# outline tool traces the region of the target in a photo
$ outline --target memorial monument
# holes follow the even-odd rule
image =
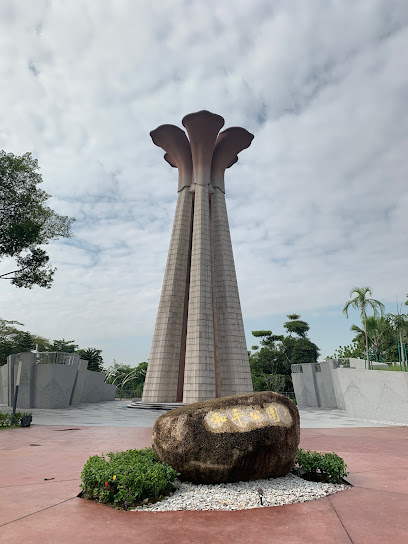
[[[225,170],[237,162],[239,152],[250,146],[254,136],[243,128],[233,127],[220,132],[225,120],[220,116],[205,110],[187,115],[181,120],[189,136],[177,126],[165,124],[150,132],[154,143],[165,151],[164,159],[172,166],[178,169],[178,197],[168,256],[142,400],[142,403],[196,402],[213,398],[252,392],[252,385],[226,207],[224,176]]]

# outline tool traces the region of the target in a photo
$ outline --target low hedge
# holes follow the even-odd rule
[[[156,459],[152,448],[146,448],[141,450],[131,450],[99,456],[92,456],[86,463],[81,474],[82,482],[81,486],[84,498],[97,500],[102,503],[109,504],[126,509],[130,506],[135,506],[145,502],[155,502],[167,496],[174,488],[173,483],[179,474],[170,466],[160,462]]]
[[[348,475],[347,466],[344,460],[335,453],[324,453],[308,450],[299,449],[298,450],[293,472],[305,479],[316,481],[326,481],[332,483],[341,483],[342,479]]]
[[[0,411],[0,427],[10,427],[13,425],[12,422],[13,414],[11,413],[1,413]],[[16,412],[15,415],[14,426],[20,426],[22,417],[28,415],[26,416],[33,415],[30,413],[20,412]]]

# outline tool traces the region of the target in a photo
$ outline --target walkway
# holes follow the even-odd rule
[[[33,422],[37,425],[99,426],[120,427],[152,427],[157,418],[164,412],[157,410],[139,410],[126,408],[130,401],[117,401],[111,402],[105,402],[72,406],[66,409],[31,409],[33,416]],[[302,428],[339,428],[385,426],[377,423],[356,421],[348,419],[346,412],[335,409],[325,409],[301,408],[300,410]],[[0,411],[12,411],[8,407],[0,405]]]
[[[71,418],[82,421],[73,408],[71,415],[64,411],[66,425],[38,424],[26,429],[0,430],[0,542],[11,544],[30,543],[65,544],[97,542],[103,544],[114,541],[150,544],[221,543],[230,542],[234,544],[271,543],[298,544],[302,543],[375,544],[381,542],[406,543],[408,531],[408,469],[405,464],[408,447],[408,427],[356,427],[334,413],[324,414],[309,411],[302,415],[301,447],[324,451],[335,451],[347,461],[351,473],[348,479],[355,487],[347,491],[316,501],[279,507],[232,512],[184,512],[158,513],[118,511],[77,498],[82,467],[91,454],[150,446],[152,426],[118,426],[109,419],[109,427],[102,426],[89,417],[90,411],[86,407],[79,411],[89,419],[88,426],[73,424]],[[332,416],[338,428],[311,428],[310,423],[322,421],[325,427]],[[133,409],[131,424],[141,418],[158,416],[144,413],[136,416]],[[125,413],[122,403],[111,403],[111,410]],[[308,419],[309,429],[302,425]],[[102,411],[108,406],[99,405]]]

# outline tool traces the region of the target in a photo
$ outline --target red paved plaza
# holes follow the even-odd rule
[[[323,499],[301,504],[233,512],[168,512],[159,513],[119,511],[77,498],[82,467],[90,455],[105,453],[111,451],[150,446],[151,428],[34,426],[28,429],[0,430],[1,479],[0,484],[0,541],[10,544],[45,543],[53,544],[127,542],[148,544],[193,543],[229,544],[278,543],[292,544],[305,543],[336,543],[375,544],[379,542],[398,544],[408,542],[408,427],[313,429],[301,429],[301,447],[320,451],[335,452],[346,459],[350,472],[349,480],[354,488]]]

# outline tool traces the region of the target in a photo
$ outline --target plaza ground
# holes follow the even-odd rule
[[[15,543],[46,543],[59,544],[97,542],[101,544],[116,541],[149,544],[191,543],[216,544],[227,541],[232,544],[271,543],[337,543],[374,544],[378,542],[406,543],[408,531],[408,469],[406,461],[408,449],[408,427],[389,426],[350,420],[339,410],[301,409],[301,447],[321,451],[334,451],[346,459],[350,472],[348,479],[354,488],[316,501],[285,506],[230,512],[165,512],[159,513],[119,511],[78,498],[81,469],[90,455],[150,446],[152,426],[161,412],[128,409],[123,400],[58,410],[34,410],[33,424],[30,428],[0,430],[0,542]]]

